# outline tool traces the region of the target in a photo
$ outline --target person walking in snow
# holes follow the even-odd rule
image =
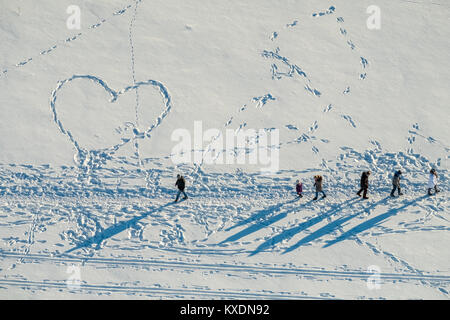
[[[371,173],[370,171],[366,171],[362,173],[361,180],[360,184],[361,188],[357,193],[358,196],[361,196],[361,192],[363,192],[363,199],[368,199],[367,195],[369,184],[369,177]]]
[[[399,170],[395,172],[392,182],[393,184],[393,188],[390,195],[392,197],[394,197],[394,194],[397,189],[398,191],[398,196],[404,195],[403,194],[402,192],[401,194],[400,181],[402,173],[401,170]]]
[[[315,182],[314,185],[316,189],[316,193],[315,198],[312,199],[317,201],[319,192],[323,194],[322,198],[325,198],[326,196],[326,195],[323,190],[323,177],[319,175],[314,176],[314,178]]]
[[[176,197],[175,202],[177,202],[181,193],[183,193],[184,197],[183,199],[187,199],[188,198],[184,190],[186,185],[184,177],[179,174],[177,176],[177,180],[175,184],[178,188],[178,192]]]
[[[296,182],[296,191],[300,199],[301,198],[304,196],[302,195],[303,189],[303,185],[298,179]]]
[[[431,190],[434,189],[436,195],[440,190],[437,187],[437,185],[438,177],[435,169],[434,168],[430,170],[428,186],[428,195],[432,195]]]

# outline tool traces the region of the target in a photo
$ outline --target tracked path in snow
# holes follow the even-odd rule
[[[244,299],[273,300],[287,300],[292,299],[299,300],[303,299],[310,300],[329,300],[327,296],[321,297],[286,293],[270,292],[253,292],[222,290],[212,290],[197,288],[167,288],[157,287],[135,286],[119,284],[103,284],[105,285],[82,284],[78,287],[74,289],[68,289],[65,281],[43,281],[41,282],[37,281],[17,280],[13,279],[9,280],[0,279],[0,286],[10,287],[27,288],[30,290],[36,290],[49,291],[47,290],[69,291],[75,294],[84,294],[101,293],[110,295],[114,293],[120,293],[129,296],[144,296],[154,298],[183,299],[183,300],[196,298],[199,299]]]
[[[211,182],[207,190],[200,185],[189,188],[190,200],[174,205],[170,203],[173,195],[172,186],[166,187],[164,181],[172,181],[171,170],[155,170],[152,176],[159,177],[154,186],[143,172],[112,169],[99,169],[94,171],[100,184],[85,184],[73,180],[79,169],[23,166],[0,166],[0,193],[1,271],[4,276],[29,265],[46,267],[79,264],[94,270],[105,268],[125,272],[129,269],[162,273],[173,272],[183,275],[206,272],[218,277],[247,280],[256,277],[287,279],[291,277],[300,281],[337,281],[349,285],[351,279],[364,285],[369,275],[364,266],[360,270],[347,266],[299,266],[294,262],[286,265],[261,263],[267,257],[294,253],[293,259],[307,247],[317,251],[355,243],[370,255],[381,257],[391,266],[392,271],[384,271],[379,275],[384,284],[421,286],[433,289],[448,299],[449,277],[444,269],[434,271],[414,265],[397,253],[383,248],[377,241],[387,235],[395,235],[400,242],[403,235],[436,232],[445,235],[450,231],[446,190],[436,198],[430,198],[406,188],[407,196],[400,199],[385,199],[389,190],[372,190],[373,201],[364,202],[350,195],[353,180],[335,182],[331,175],[326,178],[327,199],[315,203],[308,199],[312,196],[306,187],[305,198],[300,201],[293,194],[291,176],[296,175],[311,175],[313,171],[294,172],[288,171],[270,179],[277,182],[268,184],[267,176],[242,172],[235,174],[216,174],[203,172],[201,176]],[[380,171],[395,158],[410,170],[408,181],[411,189],[420,189],[421,181],[412,177],[422,172],[412,170],[417,164],[426,165],[427,160],[407,154],[387,155],[376,148],[369,154]],[[21,287],[38,289],[44,279],[22,279],[19,283],[0,276],[3,287]],[[147,294],[156,297],[160,294],[142,281],[138,288],[121,291]],[[342,161],[349,163],[365,156],[349,149]],[[93,283],[93,292],[115,292],[114,286]],[[117,177],[129,178],[135,183],[125,188],[116,185]],[[375,174],[373,178],[374,185],[390,182]],[[258,297],[258,293],[248,292],[243,297]],[[221,295],[198,292],[199,297],[205,295],[217,297]],[[442,182],[444,187],[447,174],[442,172]],[[422,212],[419,216],[412,214],[413,209]],[[237,297],[236,290],[232,292],[227,297]],[[230,257],[242,263],[229,263]],[[91,287],[87,286],[82,291],[87,293]],[[57,284],[42,288],[57,288]],[[148,258],[150,254],[161,258]],[[47,278],[44,282],[57,282]]]
[[[57,42],[47,48],[42,50],[37,54],[30,57],[24,59],[18,62],[12,66],[8,68],[4,68],[0,73],[0,77],[5,76],[16,68],[20,68],[35,61],[40,57],[45,56],[51,54],[59,48],[78,40],[85,34],[93,31],[98,29],[105,23],[113,18],[120,16],[126,13],[129,9],[133,7],[133,4],[129,4],[123,8],[112,13],[112,14],[108,19],[100,18],[98,22],[88,27],[88,30],[85,32],[80,32],[74,35],[72,35],[63,40],[55,41]],[[133,3],[137,2],[141,2],[143,0],[134,0]]]

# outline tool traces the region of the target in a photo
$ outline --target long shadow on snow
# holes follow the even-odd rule
[[[332,232],[338,228],[346,222],[354,218],[362,213],[372,209],[385,202],[389,199],[387,197],[374,203],[360,211],[338,219],[328,224],[309,235],[300,240],[292,246],[286,249],[283,253],[284,254],[288,253],[300,247],[301,246],[313,241],[323,236]]]
[[[126,230],[141,220],[147,217],[151,214],[161,211],[169,206],[174,204],[174,202],[170,202],[166,204],[145,213],[140,216],[135,217],[129,220],[121,222],[108,228],[88,239],[79,244],[75,247],[66,251],[62,254],[68,254],[76,250],[83,248],[88,247],[94,244],[96,245],[95,250],[99,249],[101,242],[118,234]]]
[[[357,234],[367,230],[381,223],[385,220],[389,218],[398,214],[402,210],[428,197],[429,196],[425,195],[418,198],[411,202],[407,203],[400,207],[391,209],[385,213],[377,216],[362,223],[354,227],[333,240],[328,242],[327,244],[322,247],[326,248],[344,240],[346,240]]]
[[[242,226],[246,224],[254,222],[261,219],[267,218],[267,214],[273,213],[280,210],[284,205],[297,201],[297,199],[292,199],[294,200],[289,200],[282,203],[277,204],[265,209],[258,211],[250,217],[244,220],[237,223],[233,226],[226,229],[225,230],[225,231],[229,231],[240,226]]]
[[[256,220],[260,220],[243,230],[231,236],[219,243],[220,244],[235,241],[264,228],[286,217],[289,213],[298,209],[297,206],[286,210],[274,216],[273,215],[269,218],[267,218],[267,215],[272,214],[276,212],[281,210],[284,205],[298,201],[299,200],[295,198],[295,199],[287,201],[283,203],[258,211],[253,215],[249,218],[236,224],[236,225],[225,230],[228,231],[242,225],[252,222]]]
[[[320,222],[338,212],[343,209],[343,207],[350,205],[359,200],[357,199],[351,199],[353,200],[348,200],[340,204],[336,207],[324,213],[314,217],[302,223],[295,227],[288,229],[284,231],[280,234],[268,240],[263,243],[249,255],[252,256],[269,248],[284,240],[293,236],[296,234],[301,232]]]

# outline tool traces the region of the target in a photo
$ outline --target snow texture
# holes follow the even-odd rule
[[[376,1],[381,10],[381,30],[369,30],[366,25],[368,1],[321,0],[283,1],[118,0],[84,1],[0,1],[0,148],[0,298],[211,299],[450,299],[450,225],[448,192],[450,47],[450,5],[445,1]],[[279,130],[280,171],[264,175],[252,164],[173,164],[171,133],[182,127],[192,132],[194,121],[202,121],[204,129],[234,130],[255,129]],[[75,4],[81,8],[81,30],[68,30],[66,8]],[[189,199],[174,204],[176,174],[185,175]],[[362,171],[371,170],[368,201],[356,196]],[[313,175],[322,174],[327,198],[314,201]],[[392,176],[401,168],[403,196],[391,198]],[[428,172],[437,169],[439,194],[427,196]],[[192,152],[208,156],[222,133]],[[303,182],[304,197],[299,199],[294,191],[297,178]],[[216,154],[231,153],[237,157],[242,150],[222,149]]]

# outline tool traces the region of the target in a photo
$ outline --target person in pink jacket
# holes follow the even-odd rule
[[[303,191],[303,187],[302,183],[298,180],[296,182],[296,191],[299,197],[301,198],[303,197],[302,193]]]

